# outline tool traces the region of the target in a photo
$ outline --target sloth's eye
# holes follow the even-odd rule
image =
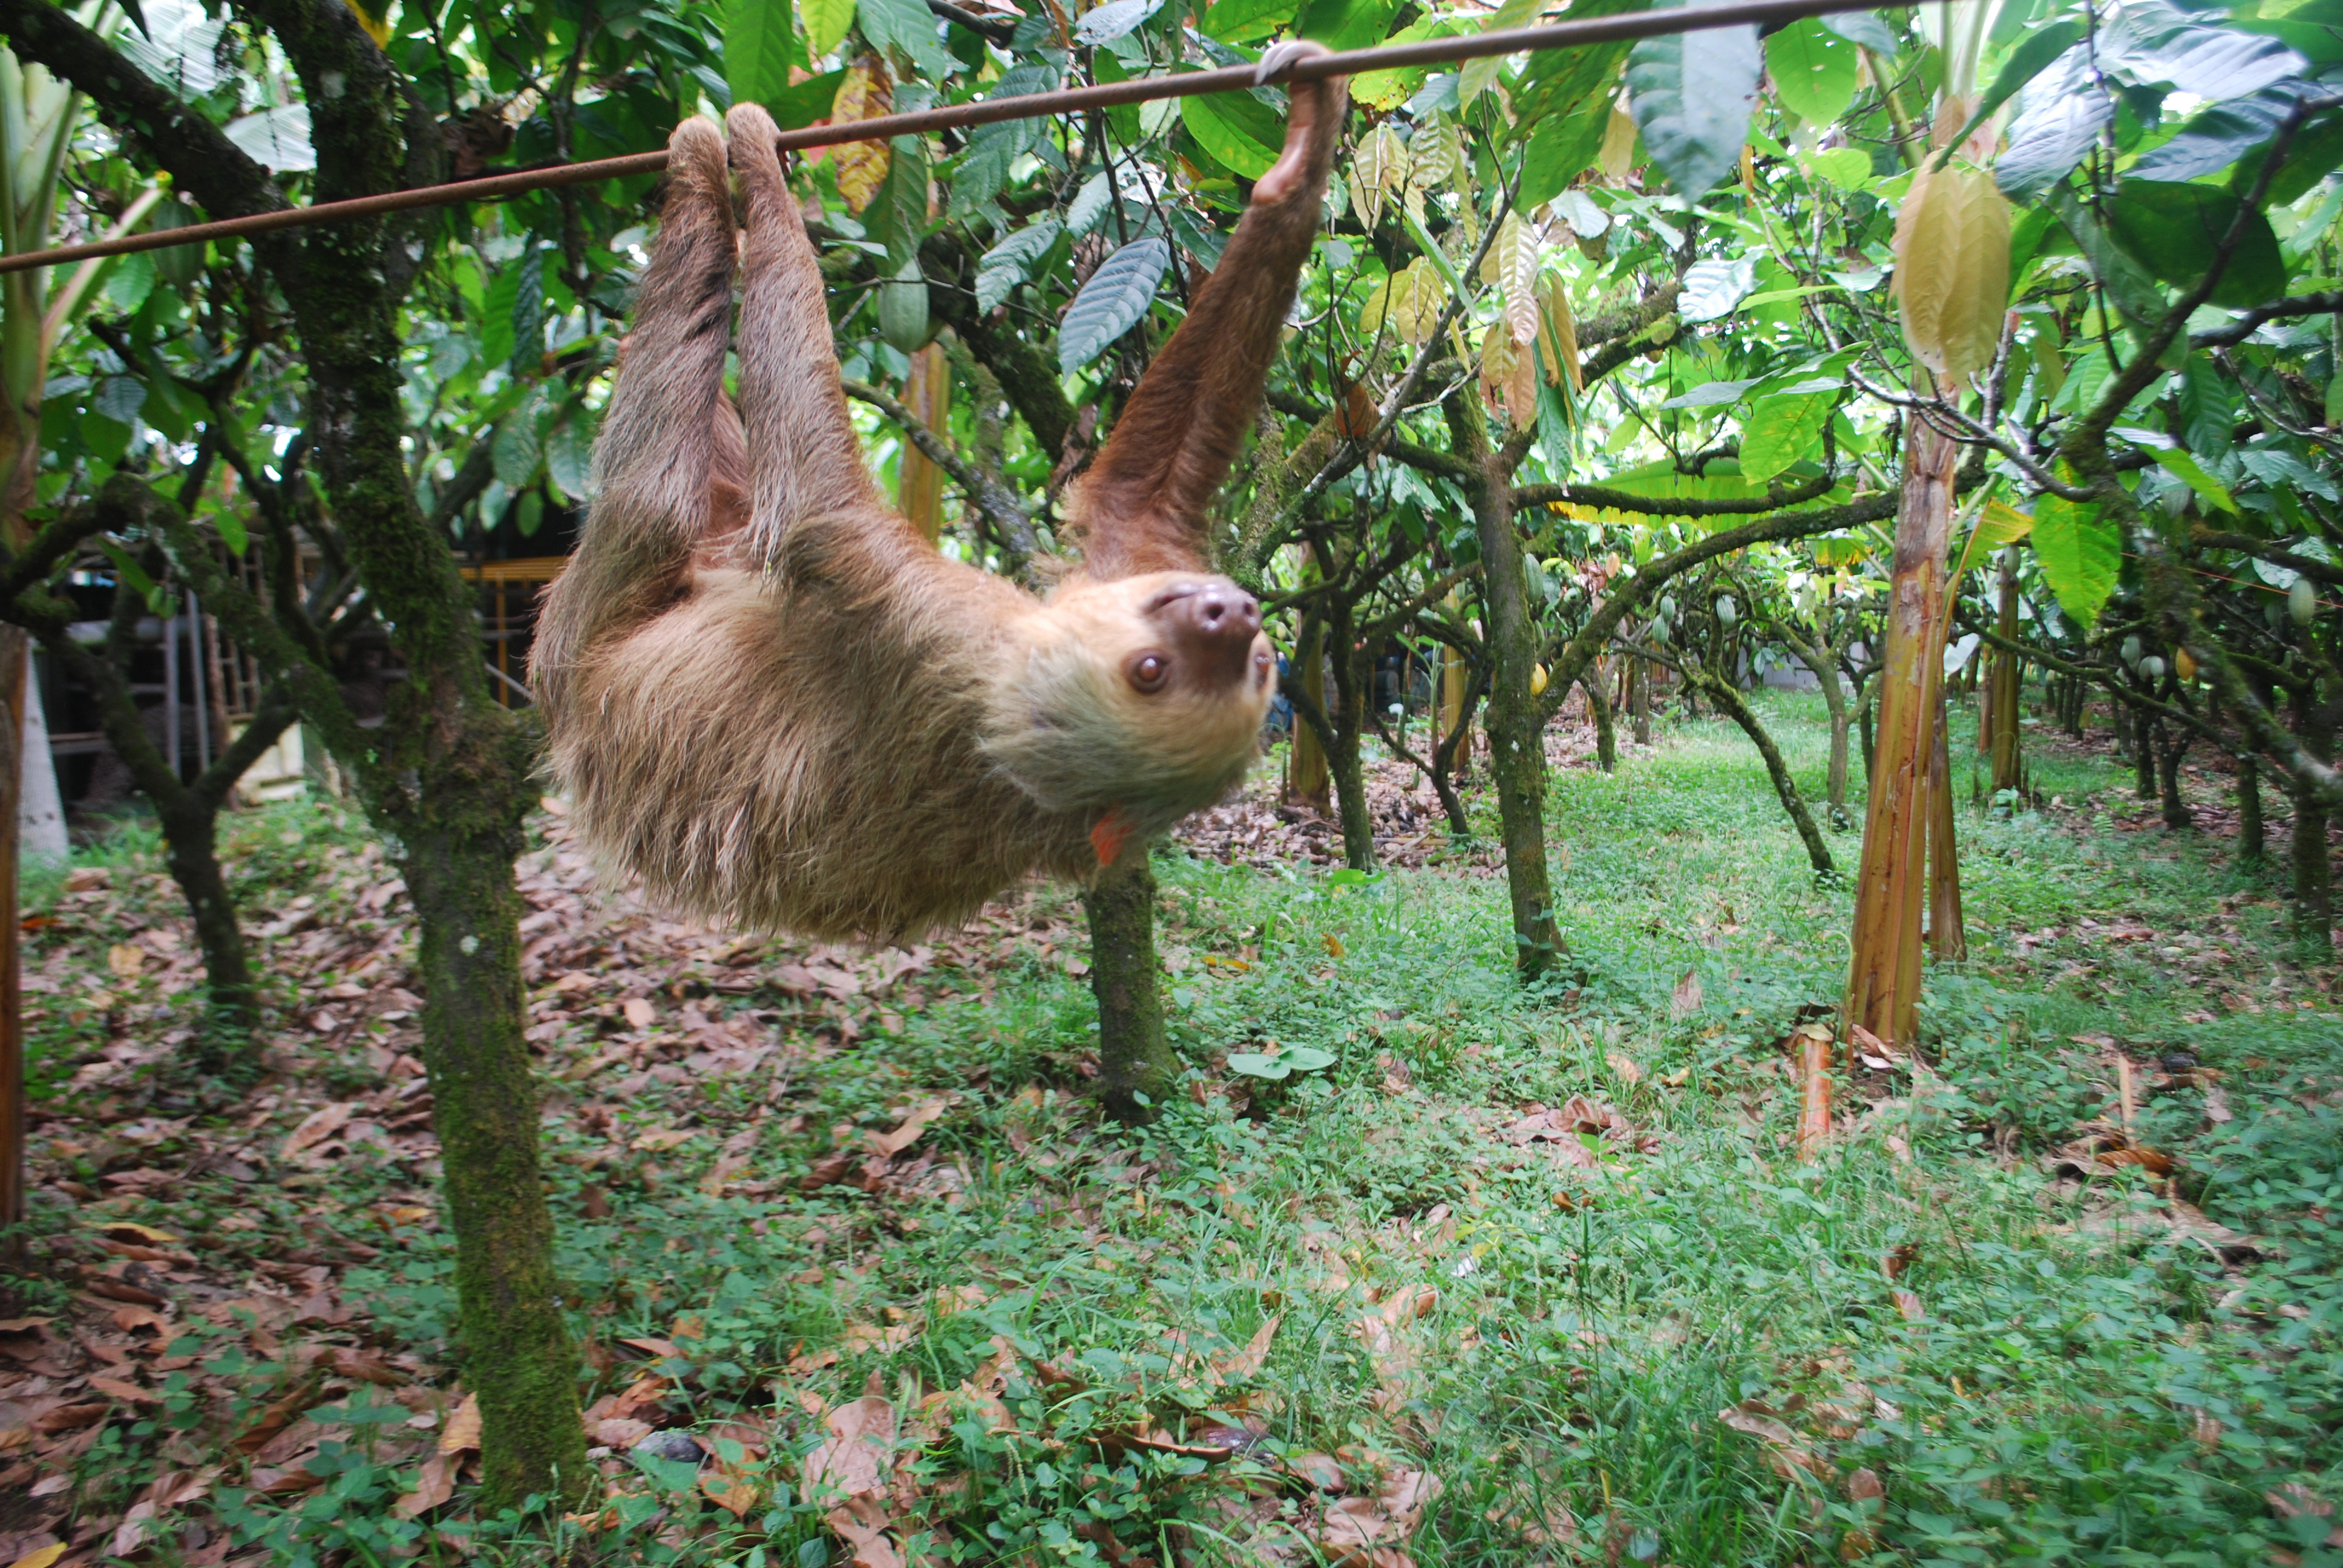
[[[1154,693],[1166,684],[1170,671],[1169,660],[1161,654],[1150,652],[1137,656],[1129,666],[1128,678],[1131,685],[1141,693]]]

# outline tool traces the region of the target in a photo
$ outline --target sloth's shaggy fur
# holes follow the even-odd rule
[[[709,120],[687,120],[673,136],[665,214],[597,459],[599,487],[578,553],[548,595],[532,672],[551,736],[551,765],[588,847],[664,903],[713,918],[827,938],[896,939],[957,920],[1033,869],[1087,879],[1125,839],[1139,844],[1232,789],[1253,754],[1273,680],[1250,600],[1202,569],[1202,518],[1249,421],[1318,218],[1342,90],[1339,83],[1298,89],[1290,144],[1182,326],[1134,396],[1077,498],[1072,530],[1086,565],[1043,601],[994,575],[943,558],[888,506],[865,469],[842,396],[816,259],[774,151],[773,123],[754,105],[731,111],[729,156],[746,196],[738,416],[721,395],[737,246],[724,137]],[[1197,633],[1189,597],[1220,594],[1254,619]]]

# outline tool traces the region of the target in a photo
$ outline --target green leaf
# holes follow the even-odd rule
[[[508,366],[515,377],[534,377],[543,371],[545,317],[544,251],[532,244],[517,268],[517,283],[510,317],[512,337]]]
[[[1097,46],[1124,36],[1142,24],[1161,7],[1164,0],[1111,0],[1082,15],[1074,31],[1074,43],[1083,46]]]
[[[126,314],[137,311],[151,293],[156,281],[156,267],[152,253],[131,253],[115,258],[102,292],[106,300]]]
[[[1460,105],[1470,105],[1481,93],[1498,81],[1507,63],[1503,55],[1492,55],[1463,62],[1460,69],[1458,89]],[[1504,0],[1503,6],[1483,19],[1482,32],[1505,31],[1527,25],[1536,18],[1547,0]]]
[[[2068,50],[2026,90],[2017,116],[2007,133],[2007,146],[1995,163],[1995,176],[2000,190],[2014,202],[2033,202],[2070,174],[2115,114],[2110,96],[2092,80],[2087,50],[2077,46]]]
[[[1258,179],[1274,165],[1283,140],[1282,127],[1267,107],[1244,92],[1194,95],[1181,99],[1180,111],[1183,124],[1207,153],[1231,170],[1248,178]]]
[[[2121,564],[2121,538],[2118,526],[2103,518],[2097,504],[2077,504],[2048,493],[2038,498],[2034,511],[2033,543],[2043,574],[2064,611],[2087,628],[2094,623],[2117,585]]]
[[[503,266],[491,269],[479,313],[481,357],[488,365],[506,364],[513,357],[513,313],[520,285],[519,267]]]
[[[1395,0],[1305,0],[1295,24],[1295,35],[1321,43],[1338,52],[1369,47],[1382,41],[1388,31]]]
[[[1065,230],[1056,220],[1046,219],[1012,232],[980,258],[975,286],[979,310],[988,313],[1008,298],[1016,286],[1029,278],[1032,266],[1049,253]]]
[[[1764,397],[1754,403],[1744,424],[1740,450],[1742,477],[1759,484],[1774,478],[1819,448],[1823,430],[1836,398],[1835,391]]]
[[[1516,206],[1526,212],[1555,197],[1593,165],[1599,153],[1612,112],[1609,97],[1599,95],[1567,113],[1544,116],[1534,124],[1523,149],[1521,182]]]
[[[1059,355],[1061,373],[1070,376],[1096,358],[1145,316],[1172,256],[1169,243],[1160,236],[1149,236],[1122,246],[1102,263],[1070,305],[1061,324]]]
[[[859,0],[858,19],[864,36],[882,49],[891,48],[914,64],[920,73],[932,81],[940,81],[958,70],[958,62],[941,44],[933,15],[920,0]]]
[[[1766,65],[1781,102],[1805,123],[1817,126],[1829,126],[1847,110],[1858,85],[1858,45],[1823,25],[1817,18],[1807,17],[1785,27],[1765,41]]]
[[[723,49],[727,81],[735,102],[764,104],[789,87],[789,67],[806,63],[798,54],[797,37],[788,0],[728,0],[723,11]]]
[[[891,138],[890,165],[861,218],[870,237],[885,246],[890,274],[916,258],[928,227],[928,197],[930,177],[924,138],[907,136]]]
[[[1692,198],[1704,195],[1730,173],[1739,159],[1761,74],[1762,59],[1754,25],[1738,25],[1651,38],[1636,43],[1629,55],[1626,75],[1632,111],[1644,145],[1676,193]]]
[[[2210,268],[2233,226],[2242,224],[2241,234],[2209,301],[2217,305],[2243,307],[2279,298],[2286,290],[2286,266],[2268,220],[2258,210],[2245,208],[2237,197],[2216,186],[2126,178],[2107,211],[2109,232],[2117,244],[2153,276],[2185,288],[2195,286]]]
[[[1293,1069],[1281,1055],[1268,1053],[1239,1052],[1231,1054],[1227,1059],[1227,1066],[1232,1072],[1280,1081],[1289,1076]]]
[[[2236,515],[2239,511],[2228,490],[2210,475],[2186,451],[2166,448],[2155,448],[2154,453],[2157,464],[2183,482],[2208,505],[2217,509]]]
[[[556,428],[547,442],[545,457],[548,477],[571,500],[584,500],[589,494],[592,433],[585,427],[582,413],[573,413],[570,418]]]
[[[509,414],[496,430],[491,441],[492,467],[497,478],[510,490],[518,491],[534,480],[543,452],[533,418],[526,407]]]
[[[2187,450],[2204,460],[2217,462],[2233,448],[2237,410],[2227,378],[2207,354],[2192,352],[2183,365],[2177,387],[2177,427],[2172,432]]]
[[[2080,40],[2083,31],[2077,23],[2066,19],[2032,33],[2021,43],[1982,98],[1970,118],[1946,148],[1947,156],[1992,115]]]
[[[1292,0],[1217,0],[1206,14],[1202,28],[1206,36],[1225,44],[1242,44],[1267,38],[1282,26],[1293,12]]]
[[[1825,25],[1857,45],[1871,50],[1884,61],[1895,58],[1900,51],[1896,38],[1876,14],[1872,12],[1850,12],[1822,17]]]
[[[829,55],[840,43],[854,22],[857,9],[855,0],[801,0],[801,13],[805,22],[808,51],[810,56],[816,59]]]
[[[1541,51],[1531,55],[1513,96],[1517,126],[1534,129],[1544,120],[1594,108],[1597,98],[1605,122],[1615,93],[1622,62],[1627,57],[1630,45],[1624,42],[1590,44],[1574,49]],[[1647,8],[1648,0],[1574,0],[1567,14],[1573,21],[1608,15],[1639,13]]]
[[[240,513],[230,508],[213,512],[210,519],[217,535],[233,555],[241,558],[248,548],[249,541],[248,530]]]
[[[1678,314],[1684,322],[1704,322],[1719,319],[1730,315],[1754,290],[1755,257],[1745,256],[1731,261],[1712,257],[1694,264],[1684,274],[1678,303]]]
[[[97,543],[112,563],[121,580],[143,598],[150,609],[158,616],[164,613],[166,595],[162,587],[154,581],[124,548],[110,539],[101,538]]]
[[[2268,141],[2291,113],[2302,95],[2302,84],[2288,84],[2209,106],[2190,119],[2177,136],[2143,155],[2129,171],[2132,177],[2177,183],[2197,180],[2230,166],[2248,152]],[[2290,146],[2288,163],[2292,164],[2296,150]]]
[[[830,117],[848,71],[843,67],[793,85],[763,101],[780,131],[801,129]]]

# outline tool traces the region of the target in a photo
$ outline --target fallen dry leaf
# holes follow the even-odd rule
[[[803,1465],[804,1491],[809,1497],[820,1497],[826,1489],[849,1497],[882,1493],[896,1432],[896,1419],[892,1403],[880,1395],[868,1393],[830,1412],[826,1422],[830,1436],[809,1453]]]
[[[425,1460],[419,1470],[416,1491],[401,1495],[395,1503],[392,1509],[398,1516],[410,1520],[445,1504],[453,1496],[456,1466],[460,1462],[449,1454],[435,1452]]]
[[[1766,1404],[1755,1399],[1718,1412],[1718,1420],[1731,1429],[1759,1439],[1765,1445],[1768,1462],[1784,1479],[1794,1479],[1800,1470],[1818,1475],[1827,1474],[1827,1466]]]
[[[305,1118],[284,1141],[278,1154],[279,1160],[287,1160],[328,1138],[347,1125],[357,1108],[348,1102],[337,1102],[323,1107]]]
[[[865,1143],[873,1153],[890,1159],[900,1153],[918,1141],[925,1130],[950,1109],[952,1101],[946,1096],[924,1101],[908,1112],[897,1127],[884,1134],[873,1133],[866,1135]]]
[[[1671,994],[1671,1019],[1681,1020],[1699,1010],[1703,1000],[1703,989],[1696,970],[1687,970],[1675,984]]]
[[[448,1418],[437,1442],[437,1452],[444,1455],[453,1455],[478,1450],[481,1440],[481,1413],[477,1393],[468,1393]]]

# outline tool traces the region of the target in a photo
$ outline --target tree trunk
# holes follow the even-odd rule
[[[2294,821],[2292,843],[2293,898],[2293,931],[2298,953],[2305,962],[2322,962],[2331,956],[2333,922],[2330,856],[2328,845],[2327,814],[2308,788],[2298,786],[2294,792]]]
[[[2134,718],[2135,749],[2134,753],[2136,794],[2142,799],[2155,799],[2158,795],[2157,750],[2160,739],[2160,725],[2142,713],[2135,713]]]
[[[2238,759],[2236,788],[2238,816],[2238,831],[2236,856],[2240,869],[2259,870],[2266,859],[2266,830],[2260,793],[2258,761],[2249,755]]]
[[[1827,844],[1803,799],[1785,759],[1750,706],[1727,680],[1711,670],[1697,678],[1719,710],[1742,729],[1758,750],[1783,806],[1805,845],[1813,870],[1820,878],[1837,874]]]
[[[28,1127],[19,959],[18,872],[23,698],[30,661],[25,636],[15,627],[0,627],[0,1261],[14,1269],[24,1266],[27,1184],[26,1145]]]
[[[1436,740],[1442,744],[1460,736],[1448,749],[1451,776],[1468,774],[1470,769],[1469,729],[1472,719],[1472,705],[1468,695],[1472,683],[1472,671],[1461,650],[1447,645],[1442,667],[1438,697],[1439,721]],[[1452,593],[1447,603],[1450,608],[1461,611],[1461,601]]]
[[[1867,783],[1875,769],[1875,715],[1878,688],[1873,683],[1858,695],[1856,705],[1861,753],[1865,761]]]
[[[944,471],[908,439],[902,440],[897,464],[899,506],[906,518],[930,543],[937,542],[941,530]],[[933,342],[910,356],[911,366],[904,385],[903,403],[916,417],[941,439],[949,440],[951,374],[943,344]]]
[[[1640,746],[1649,748],[1653,743],[1647,661],[1638,656],[1626,655],[1629,666],[1630,704],[1633,739]]]
[[[2176,729],[2165,733],[2157,759],[2159,793],[2163,820],[2167,830],[2177,832],[2191,830],[2194,826],[2193,814],[2183,799],[2180,789],[2181,766],[2190,743]]]
[[[1944,705],[1940,698],[1930,767],[1928,851],[1929,871],[1929,914],[1927,943],[1930,953],[1940,961],[1962,961],[1967,956],[1958,866],[1956,813],[1949,779],[1948,727]]]
[[[1932,770],[1942,673],[1942,624],[1946,548],[1958,447],[1916,416],[1906,423],[1904,473],[1886,621],[1884,668],[1879,671],[1878,717],[1852,939],[1853,957],[1844,1011],[1849,1026],[1862,1025],[1885,1040],[1911,1046],[1916,1036]]]
[[[1997,798],[2019,788],[2021,754],[2019,656],[2004,648],[1994,650],[1988,704],[1987,744],[1991,760],[1991,789]],[[2014,643],[2018,637],[2017,588],[2014,547],[2006,547],[1999,554],[1996,632],[2005,641]]]
[[[1152,928],[1156,886],[1146,845],[1131,845],[1082,895],[1091,933],[1091,985],[1099,1010],[1100,1040],[1099,1098],[1108,1114],[1127,1124],[1154,1121],[1179,1079],[1180,1063],[1167,1039],[1160,994]]]
[[[1446,815],[1453,839],[1468,839],[1473,836],[1470,821],[1454,782],[1458,756],[1464,745],[1473,704],[1465,694],[1460,693],[1456,727],[1436,740],[1431,753],[1429,777]]]
[[[419,970],[426,983],[425,1057],[442,1155],[443,1189],[457,1244],[456,1271],[467,1382],[480,1399],[484,1428],[499,1436],[483,1452],[487,1492],[509,1506],[533,1492],[577,1497],[593,1482],[578,1414],[575,1360],[552,1266],[552,1224],[539,1165],[537,1099],[526,1040],[519,960],[521,901],[512,872],[521,839],[518,793],[502,819],[444,814],[407,842],[402,866],[419,919]]]
[[[1543,817],[1545,769],[1538,709],[1530,690],[1537,646],[1530,616],[1510,479],[1500,453],[1493,449],[1480,405],[1473,397],[1449,398],[1446,407],[1457,453],[1480,471],[1474,498],[1493,677],[1486,719],[1505,853],[1517,975],[1525,981],[1543,976],[1566,949],[1554,920]]]
[[[1597,668],[1582,681],[1582,689],[1586,695],[1596,734],[1598,768],[1606,774],[1616,770],[1618,758],[1615,729],[1609,693],[1598,664]]]
[[[2328,814],[2309,789],[2298,784],[2294,791],[2295,812],[2291,851],[2294,883],[2294,932],[2298,956],[2307,963],[2326,963],[2333,959],[2332,868],[2328,831]],[[2315,685],[2298,699],[2298,729],[2309,751],[2323,761],[2332,759],[2333,723]]]
[[[1296,721],[1292,733],[1286,792],[1288,800],[1322,812],[1329,808],[1331,779],[1327,756],[1316,732],[1306,723]],[[1292,663],[1297,689],[1322,713],[1324,709],[1324,622],[1314,617],[1306,620]]]
[[[1352,603],[1338,598],[1329,612],[1327,630],[1335,689],[1333,708],[1328,715],[1335,740],[1331,761],[1338,820],[1343,841],[1346,866],[1353,869],[1371,872],[1374,868],[1373,826],[1363,775],[1363,736],[1372,679],[1367,653],[1357,647]]]

